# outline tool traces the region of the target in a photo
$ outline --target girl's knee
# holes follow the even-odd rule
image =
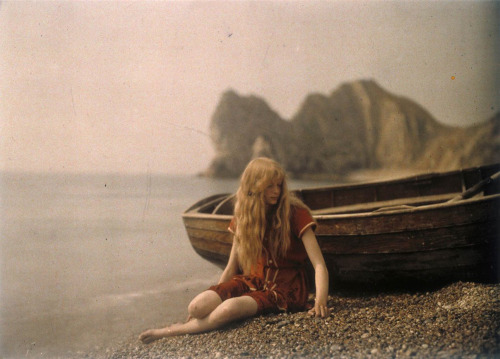
[[[189,316],[195,318],[199,318],[199,312],[200,304],[199,304],[197,299],[196,298],[192,300],[188,306],[188,312]]]
[[[245,318],[250,317],[256,314],[258,309],[257,304],[252,298],[248,297],[239,297],[226,300],[217,308],[217,311],[214,311],[214,321],[221,325],[237,320]]]
[[[213,291],[207,291],[200,294],[192,300],[188,306],[188,312],[191,317],[200,319],[205,317],[213,311],[222,301],[217,293]]]
[[[212,320],[217,323],[218,326],[223,325],[237,319],[237,312],[236,307],[230,304],[231,300],[227,300],[217,308],[217,311],[214,311],[213,316],[211,316]]]

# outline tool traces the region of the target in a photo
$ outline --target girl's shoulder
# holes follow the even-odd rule
[[[306,229],[311,228],[316,229],[316,223],[308,207],[304,205],[303,206],[297,205],[292,205],[290,211],[291,215],[290,216],[290,223],[292,231],[299,239],[302,235]]]
[[[293,216],[295,213],[300,214],[308,214],[312,217],[311,211],[309,207],[302,201],[296,197],[292,197],[290,201],[290,211]]]
[[[308,207],[296,206],[291,206],[290,211],[290,218],[292,222],[303,218],[306,220],[314,221],[311,212]]]

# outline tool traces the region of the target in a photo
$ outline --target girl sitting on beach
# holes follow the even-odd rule
[[[314,232],[316,225],[307,207],[288,191],[285,173],[278,163],[266,158],[258,158],[249,163],[242,175],[240,185],[236,195],[234,215],[228,230],[234,234],[233,243],[228,262],[217,285],[211,287],[194,298],[188,308],[189,317],[187,322],[145,331],[139,338],[142,342],[147,343],[165,337],[210,331],[221,327],[230,322],[270,312],[290,311],[294,312],[305,310],[309,291],[306,279],[306,261],[309,257],[315,271],[316,301],[309,313],[318,317],[329,317],[330,311],[327,306],[328,286],[328,272]]]

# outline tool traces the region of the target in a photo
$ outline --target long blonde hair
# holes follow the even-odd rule
[[[271,254],[274,258],[283,257],[290,245],[290,203],[304,206],[301,201],[291,195],[288,190],[285,172],[279,164],[273,160],[261,157],[253,160],[248,164],[241,177],[239,189],[236,194],[236,200],[234,213],[236,222],[235,236],[238,243],[238,260],[244,273],[248,273],[252,265],[256,263],[262,252],[264,238],[267,231],[269,237]],[[277,204],[271,207],[269,213],[266,213],[266,205],[264,195],[265,189],[274,182],[282,182],[281,193]]]

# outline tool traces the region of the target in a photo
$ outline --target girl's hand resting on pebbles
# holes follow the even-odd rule
[[[310,315],[314,315],[316,317],[326,318],[329,317],[331,312],[326,303],[316,302],[314,307],[308,311],[309,316]]]

